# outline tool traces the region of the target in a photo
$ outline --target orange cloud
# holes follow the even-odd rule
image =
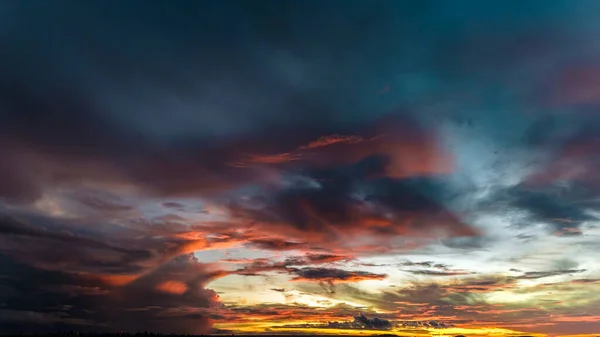
[[[279,153],[281,154],[265,155],[249,155],[247,159],[237,162],[233,163],[232,166],[239,167],[245,167],[251,164],[279,164],[299,160],[302,158],[301,154],[289,153]]]
[[[165,282],[158,284],[156,288],[159,292],[160,291],[173,294],[180,295],[186,292],[188,288],[186,284],[182,282],[178,281],[165,281]]]
[[[599,322],[600,320],[600,315],[589,315],[585,316],[574,316],[554,317],[552,320],[556,322]]]
[[[331,135],[323,136],[314,141],[309,142],[307,145],[300,146],[298,149],[303,150],[311,149],[328,146],[333,144],[340,143],[352,144],[357,143],[364,141],[363,137],[355,136],[347,136],[336,134]]]
[[[353,164],[368,157],[378,155],[387,157],[390,161],[386,171],[387,176],[395,178],[448,173],[453,170],[452,157],[440,145],[439,141],[431,134],[422,130],[411,120],[394,116],[387,116],[377,121],[369,127],[359,131],[356,135],[343,135],[337,134],[325,135],[289,151],[272,154],[267,153],[246,155],[244,159],[236,161],[230,165],[242,168],[254,164],[290,164],[295,161],[301,165],[307,165],[317,167],[324,167]]]
[[[109,285],[116,286],[122,286],[128,284],[132,282],[141,276],[141,274],[129,275],[119,275],[117,274],[113,275],[109,274],[105,275],[93,275],[85,274],[84,277],[99,279],[100,281]]]
[[[354,275],[347,278],[342,279],[332,278],[325,278],[318,280],[321,281],[335,283],[355,283],[367,280],[383,280],[388,276],[382,275]],[[295,277],[291,279],[291,281],[304,282],[315,282],[316,280],[311,278],[299,277]]]

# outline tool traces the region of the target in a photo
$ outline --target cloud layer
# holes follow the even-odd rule
[[[600,184],[596,170],[599,145],[597,13],[600,8],[594,1],[490,2],[409,1],[372,3],[331,1],[249,3],[241,1],[206,3],[183,2],[169,7],[159,2],[114,3],[61,1],[59,6],[50,3],[8,2],[0,7],[0,145],[0,315],[2,332],[41,332],[56,329],[206,333],[213,329],[256,329],[257,318],[271,324],[301,321],[328,325],[327,320],[356,323],[363,329],[433,328],[431,321],[467,328],[495,327],[538,332],[585,333],[597,331],[597,282],[600,270],[593,254],[597,251]]]

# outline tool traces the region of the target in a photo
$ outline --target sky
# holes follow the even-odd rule
[[[600,127],[600,1],[339,0],[67,1],[0,1],[0,332],[97,331],[150,331],[168,333],[272,333],[393,334],[417,336],[552,336],[600,333]]]

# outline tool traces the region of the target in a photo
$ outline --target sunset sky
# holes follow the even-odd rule
[[[67,330],[184,333],[271,333],[392,334],[416,336],[547,336],[600,334],[600,0],[535,1],[425,0],[86,1],[0,0],[0,333]]]

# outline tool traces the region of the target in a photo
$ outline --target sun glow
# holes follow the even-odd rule
[[[543,337],[547,334],[531,333],[508,329],[488,327],[474,328],[455,327],[442,329],[398,327],[386,330],[370,329],[339,329],[303,327],[288,327],[288,325],[304,325],[308,322],[296,321],[291,321],[284,324],[279,324],[275,322],[229,323],[221,323],[216,325],[217,328],[231,330],[241,333],[262,333],[266,332],[275,334],[280,333],[303,333],[317,335],[346,335],[350,336],[361,335],[378,335],[389,334],[401,336],[408,334],[412,336],[421,336],[452,337],[456,335],[487,336],[492,337],[504,337],[522,335],[537,337]],[[592,335],[576,335],[575,337],[587,337]]]

